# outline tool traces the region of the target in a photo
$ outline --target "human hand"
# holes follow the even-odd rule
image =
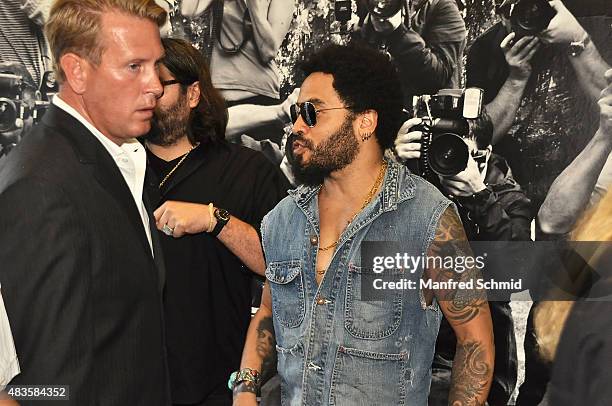
[[[421,145],[420,141],[422,137],[422,131],[411,131],[412,127],[422,124],[422,119],[418,118],[411,118],[405,122],[400,128],[395,142],[395,150],[398,157],[405,160],[413,159],[417,159],[421,157]]]
[[[153,212],[155,219],[157,229],[164,232],[168,228],[172,231],[171,235],[176,238],[181,237],[186,234],[195,234],[204,232],[208,230],[211,224],[215,219],[210,217],[208,205],[184,202],[172,201],[167,201]]]
[[[561,0],[554,0],[550,2],[550,4],[556,12],[548,27],[540,33],[539,37],[544,43],[553,44],[568,44],[572,42],[580,41],[586,36],[586,32],[577,20],[565,6]]]
[[[530,61],[540,47],[540,42],[537,37],[529,36],[524,37],[515,42],[513,41],[516,36],[517,35],[513,32],[506,36],[500,45],[505,57],[507,63],[509,67],[509,77],[518,80],[527,80],[531,73],[532,67]]]
[[[440,181],[441,185],[446,192],[447,193],[456,197],[468,197],[485,189],[486,188],[476,162],[470,154],[467,166],[465,170],[454,176],[446,177],[440,177]]]
[[[600,109],[600,125],[599,130],[607,135],[607,136],[612,137],[612,69],[610,69],[605,72],[605,78],[607,82],[607,86],[602,90],[600,98],[598,102]]]

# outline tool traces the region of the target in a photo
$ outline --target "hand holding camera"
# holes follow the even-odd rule
[[[440,183],[445,192],[456,197],[470,197],[486,188],[486,186],[482,178],[482,175],[479,170],[476,162],[470,154],[466,169],[456,175],[447,177],[440,177]]]
[[[540,42],[538,38],[533,36],[526,36],[519,39],[515,43],[516,33],[512,32],[505,37],[500,46],[504,53],[505,58],[509,68],[509,78],[522,81],[528,79],[531,73],[532,68],[531,64],[531,60],[540,47]]]
[[[421,145],[422,131],[412,129],[422,124],[422,118],[411,118],[405,122],[400,128],[398,132],[398,135],[395,141],[395,150],[398,157],[403,160],[417,159],[421,159]]]
[[[584,29],[577,20],[565,6],[561,0],[554,0],[549,3],[556,13],[548,26],[539,36],[539,37],[543,42],[551,44],[568,44],[575,42],[582,41],[587,34]]]
[[[444,192],[455,197],[470,197],[486,188],[482,175],[474,158],[469,153],[467,161],[467,165],[464,170],[454,175],[444,176],[438,174],[438,178],[442,187]],[[397,156],[404,160],[421,159],[421,139],[423,135],[421,131],[409,131],[414,127],[421,125],[422,119],[418,118],[414,118],[406,121],[400,129],[395,144],[395,148]]]
[[[427,113],[420,118],[412,118],[406,121],[399,130],[395,144],[397,157],[406,160],[409,168],[418,175],[430,179],[436,175],[443,176],[453,176],[463,171],[467,166],[470,154],[477,149],[479,144],[489,144],[490,136],[481,131],[477,123],[481,117],[483,107],[482,103],[483,91],[478,88],[463,89],[443,89],[437,94],[417,97],[415,104],[418,112],[424,106]],[[489,138],[483,143],[483,135]]]

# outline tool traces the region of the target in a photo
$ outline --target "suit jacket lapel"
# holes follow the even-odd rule
[[[157,229],[153,212],[159,205],[161,198],[158,187],[158,181],[148,164],[145,177],[145,186],[143,190],[143,200],[149,216],[149,224],[151,235],[154,254],[154,259],[158,272],[159,283],[160,291],[162,291],[165,284],[165,265],[159,232]]]
[[[100,185],[108,191],[128,217],[144,249],[150,254],[151,250],[145,231],[140,212],[132,195],[121,173],[114,160],[108,152],[88,129],[72,116],[56,106],[51,104],[42,121],[47,125],[59,129],[61,134],[67,138],[73,146],[80,162],[86,165]]]

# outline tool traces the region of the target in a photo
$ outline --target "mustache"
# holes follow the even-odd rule
[[[304,137],[303,133],[297,132],[299,133],[293,133],[289,136],[287,142],[287,144],[291,149],[294,142],[298,142],[300,143],[305,147],[310,149],[314,149],[314,145],[312,141]]]

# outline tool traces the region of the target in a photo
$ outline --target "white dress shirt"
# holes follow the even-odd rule
[[[0,391],[4,390],[6,386],[14,377],[20,373],[20,369],[14,344],[9,322],[4,305],[4,304],[0,290]]]
[[[142,200],[146,167],[146,153],[144,148],[137,139],[128,139],[120,146],[116,144],[104,135],[90,123],[77,111],[60,98],[59,95],[54,95],[52,103],[72,116],[80,122],[93,134],[109,153],[119,168],[139,210],[148,241],[153,255],[151,232],[149,225],[149,218],[144,204]]]

